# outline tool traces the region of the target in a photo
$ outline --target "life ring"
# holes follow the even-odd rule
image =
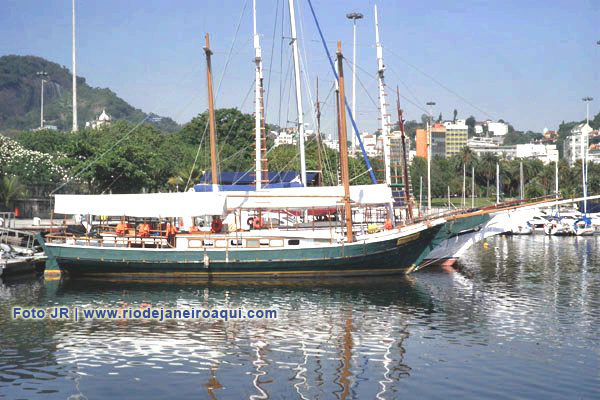
[[[253,229],[262,229],[263,227],[263,222],[261,218],[257,217],[254,217],[252,225]]]
[[[211,232],[214,233],[218,233],[222,231],[223,225],[222,221],[218,218],[217,218],[213,220],[211,224]]]

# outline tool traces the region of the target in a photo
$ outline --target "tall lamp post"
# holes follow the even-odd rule
[[[41,78],[41,98],[40,105],[41,103],[40,118],[40,128],[41,130],[44,126],[44,83],[47,83],[46,79],[48,75],[48,73],[44,71],[40,71],[35,74]]]
[[[430,101],[425,104],[429,107],[429,118],[427,124],[427,184],[428,208],[428,212],[431,213],[431,169],[432,147],[431,139],[432,119],[432,109],[437,103]]]
[[[582,98],[582,102],[583,100],[586,104],[586,121],[589,125],[589,104],[592,100],[593,102],[593,98],[588,96],[589,97],[586,97]]]
[[[347,13],[346,18],[353,20],[353,56],[352,79],[352,115],[356,123],[357,120],[356,109],[356,77],[355,79],[356,71],[356,21],[363,18],[363,14],[357,12]],[[356,146],[356,135],[352,135],[351,143],[352,147],[352,150],[354,150]]]

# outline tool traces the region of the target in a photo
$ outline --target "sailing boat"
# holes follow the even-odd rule
[[[206,45],[211,161],[213,192],[203,192],[99,195],[56,195],[54,212],[58,214],[79,214],[97,217],[97,229],[81,235],[71,234],[47,235],[45,239],[39,238],[48,257],[55,260],[61,270],[74,277],[197,277],[206,279],[217,278],[296,277],[388,275],[408,272],[422,261],[428,250],[428,245],[446,220],[440,219],[401,226],[383,226],[376,224],[386,218],[386,206],[392,202],[391,190],[385,185],[349,186],[346,116],[342,106],[339,113],[340,128],[342,187],[325,187],[290,189],[273,189],[256,192],[219,192],[216,163],[216,141],[212,92],[211,49],[207,33]],[[326,226],[291,226],[280,223],[264,227],[259,215],[263,209],[282,214],[335,208],[341,221],[328,221]],[[251,210],[259,216],[252,230],[239,229],[240,224],[222,224],[227,217],[239,221],[243,213]],[[341,43],[338,43],[339,100],[341,105],[345,99]],[[363,221],[353,224],[353,208],[362,208]],[[189,229],[176,230],[183,218],[193,222]],[[121,219],[115,230],[108,222],[111,217]],[[210,224],[210,229],[198,226],[201,220]],[[138,227],[129,227],[128,222],[141,223]]]

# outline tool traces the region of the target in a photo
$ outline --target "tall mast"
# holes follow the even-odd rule
[[[346,125],[346,120],[345,107],[340,106],[340,114],[339,118],[340,124],[340,135],[339,139],[340,143],[340,161],[341,175],[344,188],[344,197],[347,240],[349,244],[353,241],[352,226],[352,218],[350,200],[349,180],[348,161],[348,149]],[[341,45],[341,41],[338,41],[337,59],[339,79],[339,102],[341,106],[345,98],[343,66],[343,58]]]
[[[256,0],[253,0],[253,26],[254,38],[255,60],[256,67],[255,72],[255,144],[256,152],[255,159],[256,181],[256,190],[261,189],[262,177],[262,158],[261,154],[262,140],[261,105],[261,97],[262,91],[261,87],[262,75],[262,61],[259,35],[257,34],[256,13]]]
[[[322,161],[321,152],[320,153],[322,146],[321,142],[320,123],[320,118],[321,116],[319,98],[319,86],[318,75],[316,81],[316,109],[317,129],[316,133],[317,145],[317,158],[318,168],[320,172],[320,177],[318,181],[320,187],[322,185],[323,173]]]
[[[304,141],[304,126],[303,113],[301,89],[301,83],[299,61],[299,55],[296,30],[295,11],[294,0],[289,0],[290,23],[291,31],[291,41],[293,54],[295,83],[296,91],[296,99],[298,119],[298,127],[300,151],[301,177],[303,186],[307,186],[306,175],[306,167]]]
[[[397,102],[398,122],[401,134],[402,150],[402,164],[403,180],[404,192],[405,200],[407,208],[407,216],[409,221],[413,221],[413,214],[412,209],[410,189],[408,171],[408,164],[406,148],[405,131],[404,127],[403,112],[400,106],[399,94],[399,90],[397,86]]]
[[[204,50],[206,55],[207,69],[207,82],[208,94],[209,116],[210,147],[211,157],[211,173],[213,189],[213,192],[218,191],[217,161],[216,142],[215,117],[214,112],[213,84],[212,79],[211,58],[212,52],[210,48],[209,35],[207,32],[205,37],[206,43]]]
[[[75,7],[75,0],[72,0],[72,119],[73,117],[72,126],[72,131],[75,132],[78,130],[77,103],[77,83],[76,79],[77,74],[76,63],[76,36],[75,38],[76,30]]]
[[[381,128],[381,132],[383,136],[383,144],[385,171],[385,180],[386,184],[391,185],[390,150],[389,136],[390,126],[390,117],[387,112],[387,106],[385,96],[384,69],[382,47],[380,42],[377,7],[378,6],[374,5],[376,44],[377,67],[378,79]]]

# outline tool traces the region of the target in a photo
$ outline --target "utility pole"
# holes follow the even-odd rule
[[[377,67],[379,98],[379,102],[381,126],[381,133],[383,137],[384,168],[385,172],[385,181],[388,186],[392,184],[391,173],[390,134],[390,129],[391,123],[390,116],[387,112],[387,107],[385,89],[384,72],[385,68],[383,62],[383,51],[380,41],[377,6],[374,5],[376,44]]]
[[[356,104],[356,21],[363,18],[363,14],[357,12],[353,12],[346,15],[347,18],[353,20],[353,52],[352,91],[352,115],[354,119],[355,123],[357,123]],[[356,149],[356,135],[351,135],[352,150]]]
[[[472,166],[472,184],[471,203],[471,208],[474,208],[475,206],[475,179],[474,170],[474,166]]]
[[[428,212],[431,213],[431,161],[432,155],[431,132],[433,120],[432,119],[432,108],[437,103],[430,101],[425,104],[429,107],[429,118],[427,126],[427,167],[428,183],[427,181],[428,188],[427,192],[428,198]]]
[[[421,216],[422,205],[422,201],[423,183],[423,178],[421,174],[420,179],[420,184],[419,201],[419,216]]]
[[[353,243],[352,220],[352,214],[350,202],[349,177],[348,164],[348,149],[346,125],[345,107],[343,107],[345,96],[343,66],[343,59],[341,41],[338,41],[337,59],[339,79],[340,127],[340,163],[342,174],[342,178],[344,189],[344,198],[346,223],[347,239],[348,243]]]
[[[520,162],[520,200],[524,200],[524,179],[523,162]]]
[[[500,191],[499,172],[499,163],[497,163],[496,170],[496,204],[499,204],[500,202]]]
[[[76,50],[76,23],[75,4],[75,0],[72,0],[72,119],[73,117],[72,126],[72,131],[74,132],[78,131],[77,103],[77,85]]]
[[[302,100],[301,87],[301,82],[299,60],[299,55],[296,28],[294,0],[288,0],[290,16],[291,39],[294,67],[294,72],[296,91],[296,99],[298,119],[298,128],[300,151],[301,177],[302,185],[306,187],[307,186],[306,175],[306,167],[304,141],[304,126]],[[341,104],[343,108],[343,98]]]
[[[462,208],[466,208],[466,165],[467,164],[463,163],[463,191]]]
[[[40,116],[40,129],[44,129],[44,83],[47,82],[46,79],[48,75],[48,73],[44,71],[41,71],[36,73],[37,76],[41,77],[41,102],[40,100],[41,105]]]
[[[209,116],[210,147],[211,157],[211,166],[212,184],[213,192],[217,192],[219,190],[218,185],[217,164],[216,135],[214,109],[213,86],[212,77],[211,58],[212,52],[210,48],[209,35],[207,32],[205,38],[206,43],[204,50],[206,55],[207,69],[207,82],[208,94]]]

